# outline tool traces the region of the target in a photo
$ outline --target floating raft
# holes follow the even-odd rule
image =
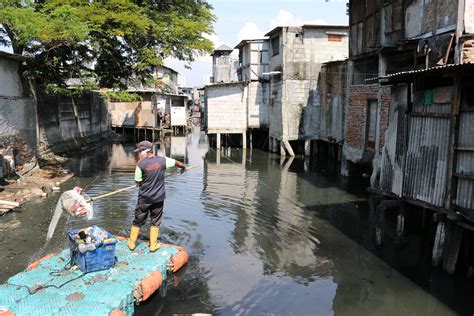
[[[8,279],[6,283],[0,286],[0,315],[104,315],[132,315],[134,310],[134,303],[146,300],[162,285],[167,276],[167,272],[177,272],[188,260],[188,255],[181,246],[161,244],[161,248],[151,254],[146,243],[141,242],[133,252],[128,249],[126,240],[121,239],[116,245],[116,263],[113,269],[95,272],[85,273],[78,269],[65,269],[70,261],[70,253],[69,248],[57,255],[49,255],[33,263],[24,271]]]

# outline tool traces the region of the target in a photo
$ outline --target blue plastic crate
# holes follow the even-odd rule
[[[96,249],[83,252],[78,251],[78,242],[77,244],[75,235],[81,230],[79,229],[67,230],[67,234],[69,241],[72,262],[78,265],[81,271],[86,272],[91,272],[109,269],[114,266],[116,258],[115,257],[115,248],[117,241],[112,234],[108,233],[108,238],[113,238],[102,243],[96,243]]]

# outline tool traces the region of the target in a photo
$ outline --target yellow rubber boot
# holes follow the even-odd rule
[[[131,230],[130,237],[128,243],[128,245],[129,249],[133,251],[136,247],[136,242],[138,238],[138,235],[140,231],[140,227],[132,225]]]
[[[159,249],[160,248],[160,244],[158,243],[159,227],[155,226],[151,226],[150,229],[150,252],[153,252]]]

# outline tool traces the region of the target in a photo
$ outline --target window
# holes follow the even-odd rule
[[[328,41],[333,42],[342,42],[342,35],[328,34]]]
[[[279,36],[275,36],[271,41],[272,51],[272,56],[275,56],[279,54],[279,50],[280,46]]]
[[[377,114],[377,107],[378,101],[375,99],[369,99],[368,101],[367,99],[366,121],[366,149],[373,150],[375,149],[375,145]]]

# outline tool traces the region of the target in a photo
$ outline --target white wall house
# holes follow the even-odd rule
[[[317,82],[322,63],[330,61],[342,60],[348,57],[348,27],[331,25],[304,25],[299,27],[276,27],[265,35],[269,37],[269,50],[270,56],[269,69],[272,74],[270,78],[271,99],[269,112],[270,116],[269,132],[270,140],[270,149],[275,152],[279,152],[283,155],[295,155],[295,148],[299,141],[304,141],[304,153],[308,155],[309,151],[310,140],[317,139],[319,132],[319,98],[317,86]]]

